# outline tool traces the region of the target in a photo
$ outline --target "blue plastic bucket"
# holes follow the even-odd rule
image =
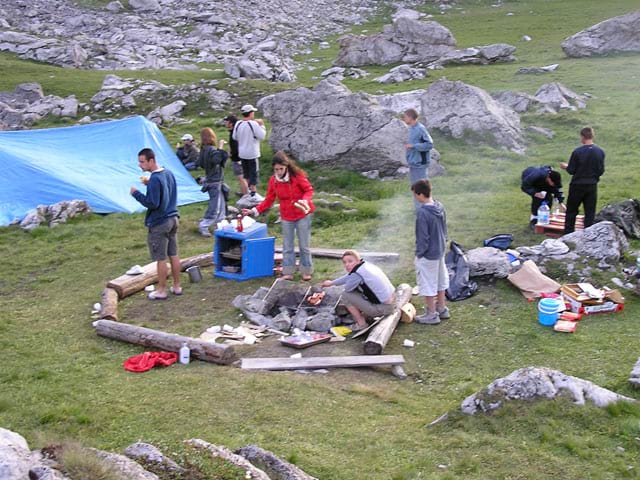
[[[559,299],[548,298],[544,298],[539,301],[538,306],[539,313],[538,314],[538,320],[541,325],[548,326],[554,326],[559,316],[559,312],[564,309],[563,301]]]

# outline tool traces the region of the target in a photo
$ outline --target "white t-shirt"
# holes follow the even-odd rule
[[[233,139],[238,142],[238,155],[240,159],[256,159],[260,157],[260,141],[266,138],[266,128],[257,123],[255,120],[243,120],[236,123],[232,134]]]

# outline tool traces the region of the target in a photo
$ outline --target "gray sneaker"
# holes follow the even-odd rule
[[[438,315],[441,320],[450,319],[451,316],[448,307],[445,307],[444,309],[438,312]]]
[[[440,318],[437,312],[433,312],[435,313],[426,313],[422,315],[418,316],[415,317],[415,321],[420,324],[433,325],[439,324],[440,322]]]

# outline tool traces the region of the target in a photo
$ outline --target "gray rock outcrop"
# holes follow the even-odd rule
[[[264,97],[257,104],[273,125],[269,142],[274,150],[284,150],[300,161],[321,163],[327,165],[339,165],[349,169],[360,171],[378,170],[384,175],[396,174],[399,167],[406,166],[402,141],[407,135],[406,126],[397,118],[397,114],[380,106],[374,97],[362,93],[354,94],[341,84],[331,80],[323,80],[314,89],[300,88]],[[436,164],[439,157],[432,151],[432,165]]]
[[[428,76],[427,69],[415,68],[410,65],[404,64],[393,68],[386,74],[374,79],[376,82],[385,84],[394,83],[399,83],[410,80],[423,79]]]
[[[519,116],[511,109],[497,102],[486,91],[459,81],[450,81],[441,79],[431,85],[420,98],[421,102],[420,112],[426,112],[424,122],[429,129],[436,129],[455,138],[461,138],[489,143],[519,153],[524,152],[525,147],[521,129]]]
[[[245,458],[255,466],[263,471],[273,480],[317,480],[316,477],[312,477],[296,466],[282,459],[271,452],[263,449],[256,445],[248,445],[233,452]]]
[[[516,60],[512,53],[515,53],[516,47],[508,44],[500,43],[483,46],[471,47],[463,49],[458,49],[449,51],[433,62],[429,63],[428,68],[432,69],[444,66],[448,64],[469,64],[486,65],[496,63],[503,63],[512,62]]]
[[[381,33],[367,36],[347,35],[339,39],[340,50],[334,64],[338,66],[349,66],[382,65],[401,62],[434,61],[455,48],[456,42],[452,34],[448,29],[437,22],[433,21],[422,22],[406,16],[400,16],[390,25],[385,25]]]
[[[512,109],[518,113],[523,113],[531,111],[542,114],[548,113],[555,114],[562,110],[570,110],[574,111],[586,107],[586,96],[577,94],[562,84],[557,82],[542,84],[533,96],[524,92],[507,91],[499,91],[491,93],[491,96],[500,103]]]
[[[186,470],[174,461],[166,456],[157,448],[150,444],[142,442],[137,442],[128,446],[124,451],[124,455],[133,460],[145,466],[146,469],[160,475],[166,474],[178,477],[183,475]]]
[[[561,44],[563,50],[568,57],[588,57],[596,55],[606,55],[611,53],[632,52],[640,52],[640,10],[606,20],[590,27],[567,38]]]
[[[539,74],[551,72],[556,70],[559,68],[559,64],[552,64],[547,66],[537,67],[523,67],[519,68],[516,74]]]
[[[572,252],[582,257],[586,257],[597,260],[603,265],[613,266],[619,262],[622,255],[629,247],[629,243],[624,234],[613,222],[608,221],[604,221],[595,224],[584,230],[578,230],[559,238],[559,240],[570,246]]]
[[[86,201],[82,200],[72,200],[70,201],[63,201],[50,205],[40,205],[29,211],[21,221],[20,226],[23,230],[30,231],[46,223],[49,227],[54,227],[60,224],[65,223],[70,219],[80,215],[84,215],[92,212]]]
[[[482,247],[469,250],[466,254],[469,268],[469,273],[470,277],[488,276],[494,276],[498,278],[506,278],[511,271],[511,267],[507,254],[497,248],[489,247]]]
[[[4,480],[22,480],[28,478],[28,473],[31,463],[29,446],[24,438],[20,435],[4,428],[0,428],[0,478]]]
[[[92,452],[99,458],[107,463],[124,478],[131,480],[160,480],[157,475],[146,470],[139,464],[135,461],[123,455],[92,448],[86,449]]]
[[[25,83],[17,86],[13,92],[0,92],[0,123],[4,124],[3,129],[10,130],[21,129],[29,126],[49,115],[64,118],[77,118],[79,104],[73,95],[64,98],[52,95],[45,96],[41,86],[36,83]]]
[[[627,401],[634,402],[634,399],[621,395],[579,378],[567,375],[559,371],[543,367],[527,367],[515,371],[503,378],[497,379],[481,391],[466,398],[461,405],[461,411],[466,414],[487,413],[502,407],[506,401],[534,401],[544,399],[553,399],[565,395],[569,396],[576,405],[583,405],[588,401],[599,407],[603,407],[619,401]]]

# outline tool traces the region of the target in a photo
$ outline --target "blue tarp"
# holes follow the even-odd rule
[[[158,164],[172,171],[176,178],[178,190],[178,205],[209,200],[177,157],[157,126],[142,116],[125,119],[71,127],[34,130],[0,132],[0,226],[5,226],[24,217],[29,210],[39,205],[50,205],[60,201],[78,199],[87,201],[95,213],[125,212],[131,213],[145,210],[129,193],[131,185],[144,192],[145,188],[140,182],[140,177],[144,173],[138,168],[137,153],[143,148],[148,147],[154,150]]]

